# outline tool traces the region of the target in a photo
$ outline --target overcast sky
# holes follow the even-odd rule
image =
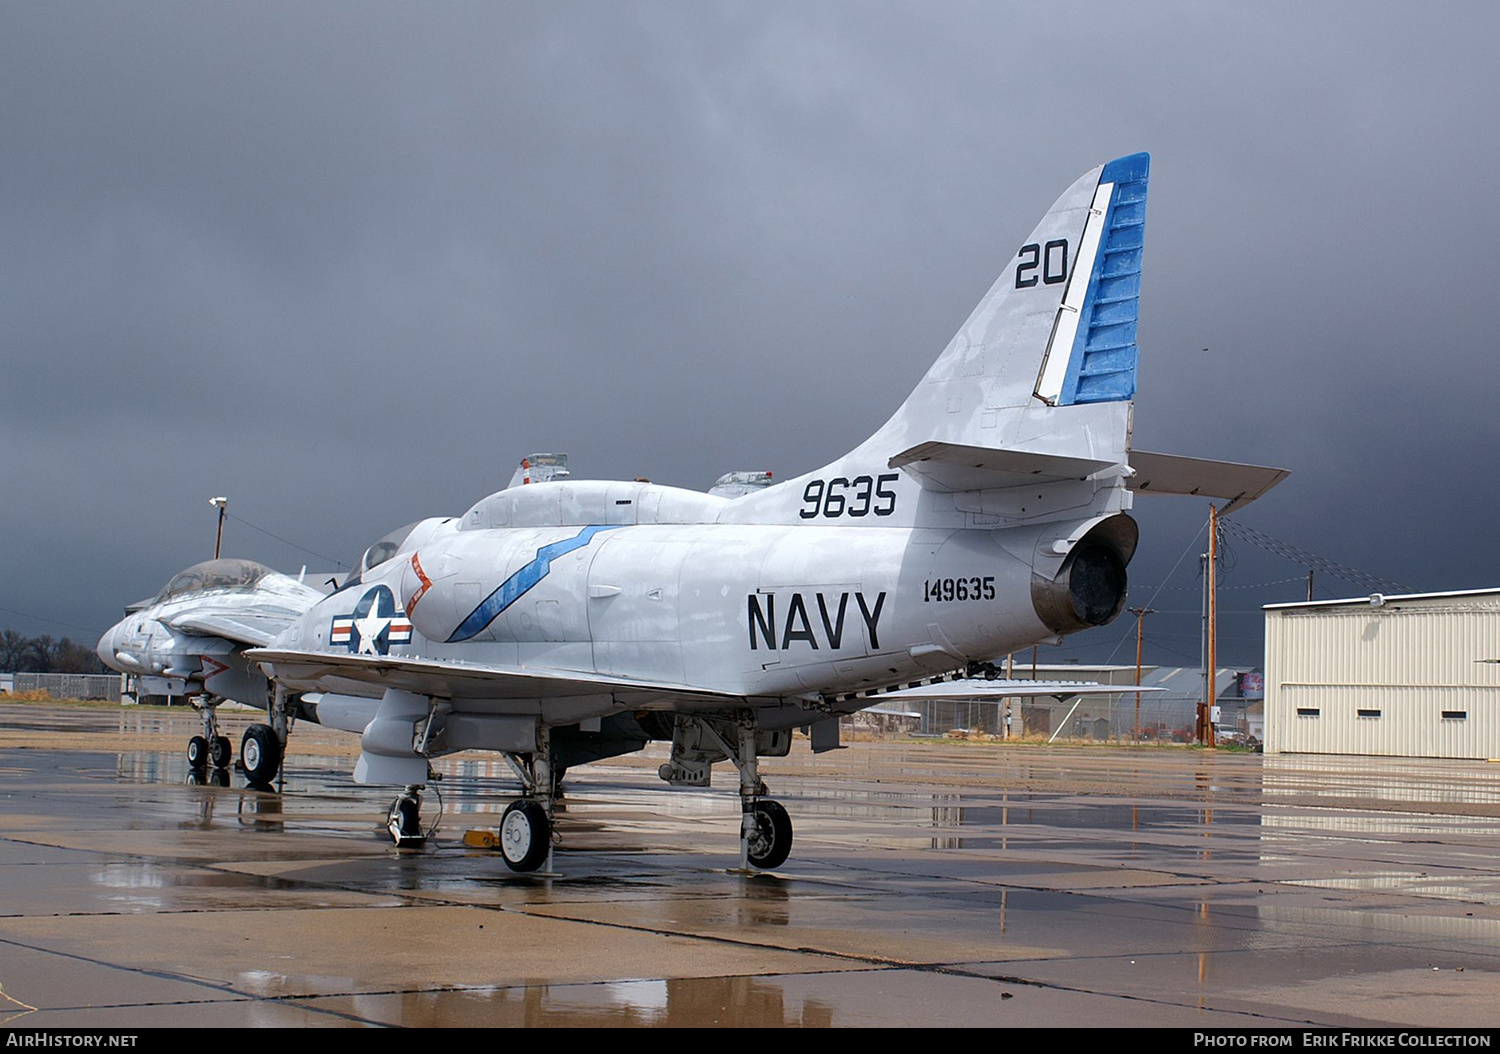
[[[1500,585],[1495,560],[1497,213],[1500,6],[1488,4],[712,4],[8,3],[0,6],[0,309],[5,325],[0,411],[0,626],[90,639],[181,567],[212,554],[215,493],[238,515],[318,556],[229,521],[224,549],[292,572],[346,562],[386,530],[426,515],[456,514],[505,483],[522,453],[567,450],[580,477],[636,477],[702,489],[730,468],[795,475],[852,448],[904,398],[1054,198],[1088,167],[1139,149],[1152,153],[1135,429],[1138,448],[1287,466],[1293,477],[1239,519],[1314,552],[1424,591]],[[1200,500],[1155,498],[1137,504],[1143,542],[1132,570],[1132,604],[1156,598],[1147,660],[1196,663]],[[1261,603],[1301,598],[1300,568],[1233,541],[1220,656],[1257,662]],[[1123,621],[1049,652],[1100,660],[1127,634]],[[1319,596],[1369,592],[1320,577]]]

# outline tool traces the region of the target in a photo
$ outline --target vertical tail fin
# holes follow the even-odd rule
[[[910,486],[951,491],[1011,484],[985,481],[984,452],[1004,451],[1011,456],[987,459],[1006,468],[1000,479],[1023,478],[1031,469],[1027,456],[1066,476],[1126,464],[1138,359],[1136,338],[1149,156],[1138,152],[1088,171],[1058,198],[908,398],[878,431],[853,451],[824,468],[738,500],[732,518],[786,522],[830,516],[822,504],[800,495],[834,491],[834,485],[872,479],[886,488]],[[922,472],[916,463],[938,457],[968,464],[959,472]]]
[[[1143,153],[1117,159],[1084,175],[1058,199],[898,412],[860,449],[889,458],[919,443],[932,441],[996,449],[1032,449],[1060,455],[1099,458],[1124,455],[1125,412],[1067,412],[1068,408],[1126,403],[1135,393],[1138,353],[1136,336],[1149,157]],[[1105,420],[1115,421],[1109,437],[1098,431]]]

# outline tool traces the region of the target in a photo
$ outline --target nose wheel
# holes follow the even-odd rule
[[[220,735],[213,738],[210,743],[209,750],[210,762],[215,770],[227,769],[232,762],[233,752],[230,740],[226,737]]]
[[[387,815],[387,827],[397,848],[409,848],[420,846],[425,840],[420,821],[420,787],[410,787],[392,803]]]
[[[233,758],[233,748],[228,738],[220,735],[216,718],[216,711],[219,700],[205,695],[192,704],[201,712],[203,721],[203,733],[188,740],[187,757],[191,769],[198,770],[210,765],[216,770],[228,768]]]

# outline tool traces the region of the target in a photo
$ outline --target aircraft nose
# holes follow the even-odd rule
[[[115,639],[120,626],[117,624],[106,631],[100,639],[96,648],[96,653],[101,662],[110,668],[119,670],[119,666],[115,656]]]

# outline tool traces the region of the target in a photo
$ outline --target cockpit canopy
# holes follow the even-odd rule
[[[361,574],[393,557],[399,550],[401,545],[418,525],[419,520],[391,532],[384,536],[364,551],[356,568],[356,573]]]
[[[158,602],[203,590],[251,589],[267,575],[273,573],[270,568],[250,560],[227,558],[207,561],[194,565],[173,576],[154,599]]]
[[[341,589],[359,583],[365,573],[395,556],[401,546],[422,521],[416,521],[388,533],[365,550],[356,563],[355,569],[343,583]]]

